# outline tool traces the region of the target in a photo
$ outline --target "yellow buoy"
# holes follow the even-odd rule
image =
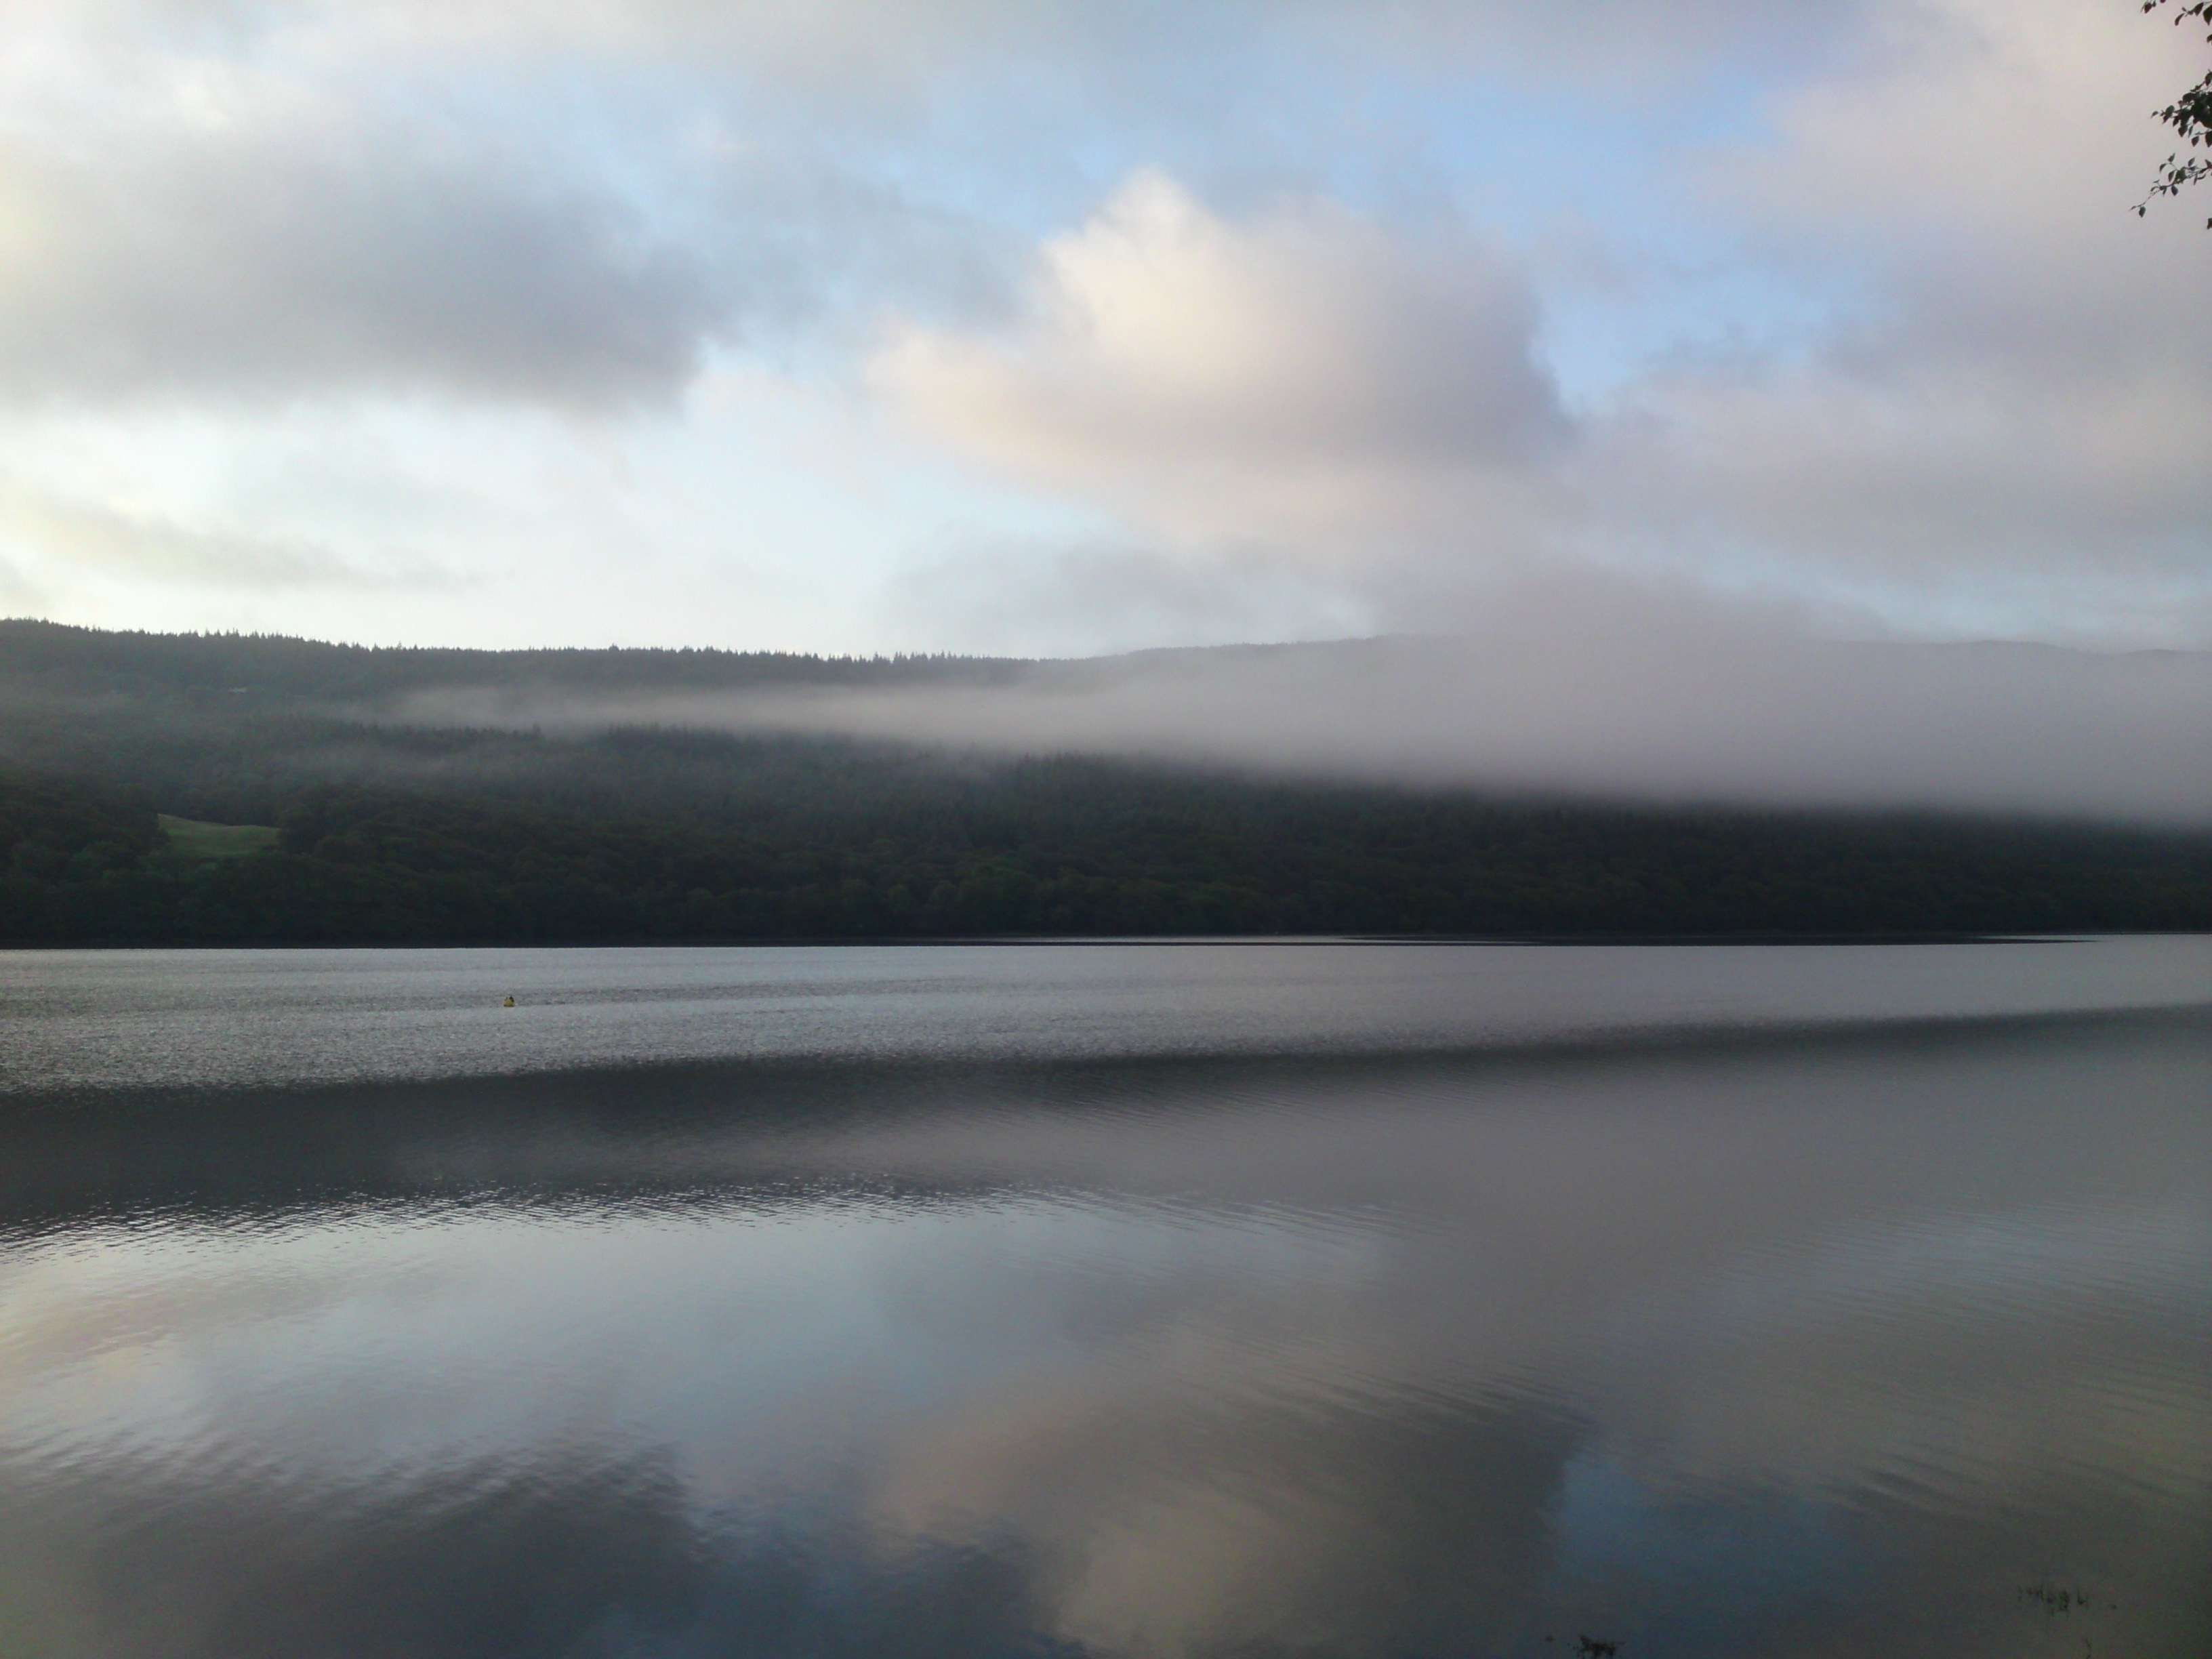
[[[515,999],[510,994],[504,999],[502,1006],[507,1008],[512,1008],[517,1006]]]

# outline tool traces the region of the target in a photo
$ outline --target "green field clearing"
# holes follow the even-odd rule
[[[241,857],[276,847],[281,833],[276,827],[258,825],[234,825],[191,820],[161,813],[157,818],[160,829],[174,849],[189,856],[202,859],[221,859]]]

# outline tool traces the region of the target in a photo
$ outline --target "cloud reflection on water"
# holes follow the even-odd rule
[[[989,1069],[701,1068],[470,1083],[16,1108],[0,1266],[0,1572],[30,1652],[442,1654],[1421,1654],[1569,1652],[1583,1630],[1644,1653],[2079,1654],[2201,1640],[2212,1440],[2206,1412],[2208,1030],[2187,1018],[1451,1060],[1188,1061]],[[2075,1574],[2118,1606],[2047,1617],[2017,1595],[2043,1573]]]

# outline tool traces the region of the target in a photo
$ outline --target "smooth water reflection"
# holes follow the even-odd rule
[[[1589,1637],[1644,1655],[2198,1655],[2212,1645],[2212,1028],[2186,1014],[1452,1059],[1181,1060],[1003,1067],[700,1066],[486,1080],[17,1103],[0,1200],[0,1650],[12,1655],[1554,1655]]]

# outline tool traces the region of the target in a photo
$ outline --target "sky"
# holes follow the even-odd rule
[[[1083,654],[1155,647],[1504,629],[1540,639],[1547,617],[1636,597],[1849,639],[2033,641],[2110,650],[2212,645],[2212,240],[2200,202],[2136,206],[2172,142],[2150,114],[2204,72],[2203,40],[2125,0],[1598,0],[1571,9],[1531,0],[12,0],[0,13],[0,612],[112,628],[268,630],[366,642]]]

